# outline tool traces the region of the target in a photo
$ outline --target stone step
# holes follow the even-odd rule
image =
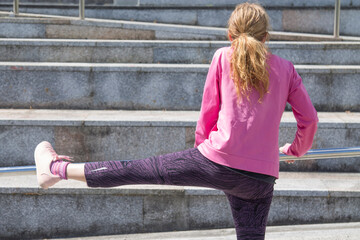
[[[181,41],[147,40],[143,41],[137,40],[82,40],[78,39],[74,40],[68,39],[12,39],[4,38],[0,40],[0,61],[41,62],[80,62],[103,63],[179,63],[188,64],[209,63],[216,49],[230,45],[229,41]],[[360,42],[278,42],[270,41],[268,45],[272,53],[280,56],[291,61],[295,64],[310,64],[314,65],[319,64],[360,65]]]
[[[206,188],[145,185],[125,186],[107,189],[95,189],[87,188],[85,183],[70,180],[61,182],[53,188],[46,190],[39,189],[36,182],[36,177],[34,173],[0,174],[0,206],[2,217],[0,221],[0,238],[45,238],[90,236],[134,233],[195,230],[233,227],[232,218],[225,195],[220,191]],[[275,187],[274,197],[269,216],[269,225],[282,225],[351,222],[360,222],[360,173],[347,174],[341,173],[291,173],[283,172]]]
[[[234,1],[212,5],[206,1],[201,1],[194,4],[189,4],[189,1],[180,1],[183,3],[173,4],[175,1],[158,1],[158,3],[151,1],[147,4],[140,4],[134,1],[134,7],[127,3],[127,6],[119,6],[115,3],[114,5],[99,5],[87,6],[84,16],[92,18],[108,19],[165,23],[191,25],[222,27],[226,27],[230,15],[238,1]],[[294,6],[291,1],[285,1],[285,4],[274,4],[273,1],[266,1],[265,5],[271,21],[272,28],[276,31],[285,31],[328,34],[333,34],[334,14],[334,1],[320,1],[324,3],[316,4],[314,0],[307,4],[299,3]],[[341,10],[340,29],[340,34],[354,36],[360,36],[360,24],[359,3],[352,4],[353,1],[346,1]],[[24,13],[29,13],[70,16],[78,16],[79,12],[77,5],[51,4],[24,4],[20,5],[20,11]],[[12,4],[1,4],[0,11],[11,11]]]
[[[178,151],[193,147],[195,127],[198,119],[198,112],[194,111],[118,111],[72,110],[11,110],[1,109],[0,114],[0,167],[28,165],[34,165],[33,152],[37,144],[44,140],[50,141],[59,154],[73,156],[76,162],[115,160],[131,160]],[[319,112],[320,121],[313,145],[314,149],[324,148],[351,147],[359,146],[360,126],[360,113],[327,113]],[[281,171],[296,171],[360,172],[360,158],[346,158],[344,159],[330,159],[298,161],[294,164],[281,163]],[[291,112],[285,112],[280,125],[279,143],[281,146],[287,142],[292,142],[296,129],[296,123]]]
[[[286,226],[268,226],[266,232],[266,240],[337,240],[341,239],[352,240],[358,240],[360,233],[360,224],[358,221],[353,223],[341,223],[319,224],[296,225]],[[63,240],[109,240],[107,239],[116,240],[153,240],[232,240],[236,239],[235,229],[231,228],[225,228],[227,229],[205,230],[198,230],[180,231],[166,232],[152,233],[132,234],[110,235],[91,237],[64,238]]]
[[[66,18],[59,16],[28,14],[21,14],[28,17],[7,17],[9,12],[0,12],[0,38],[50,38],[73,39],[92,39],[143,40],[227,40],[226,28],[212,27],[190,26],[174,24],[164,24],[144,22],[138,22],[118,20],[91,19],[81,20],[75,17],[71,18]],[[360,37],[350,37],[342,36],[335,40],[332,35],[308,34],[303,33],[283,32],[270,31],[272,40],[307,41],[359,41]]]
[[[0,62],[0,73],[2,77],[0,81],[0,108],[36,108],[87,109],[117,109],[140,110],[196,110],[200,109],[203,88],[209,65],[203,64],[113,64],[91,63],[5,62]],[[360,97],[358,90],[360,83],[360,66],[338,65],[295,65],[296,69],[302,77],[314,105],[318,111],[360,111]]]

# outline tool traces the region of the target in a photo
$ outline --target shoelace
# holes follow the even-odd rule
[[[58,155],[51,146],[46,146],[53,156],[52,162],[53,161],[62,160],[73,161],[75,160],[71,159],[73,158],[65,155]]]
[[[53,159],[53,161],[62,160],[73,161],[75,160],[71,159],[73,158],[65,155],[56,155]]]

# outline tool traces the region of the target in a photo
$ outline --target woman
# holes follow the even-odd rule
[[[219,49],[214,55],[205,84],[201,109],[195,135],[195,147],[184,151],[140,160],[96,162],[81,164],[72,164],[62,160],[71,160],[66,156],[58,156],[49,142],[42,142],[35,148],[35,160],[39,185],[46,189],[62,179],[73,179],[86,182],[89,187],[111,187],[129,184],[159,184],[210,187],[224,191],[230,203],[237,235],[237,239],[264,239],[267,219],[272,198],[275,179],[279,176],[278,134],[281,117],[287,101],[291,105],[298,124],[298,129],[293,143],[279,149],[287,155],[300,156],[306,153],[311,147],[318,121],[317,114],[303,85],[301,79],[290,62],[270,53],[264,43],[268,37],[269,21],[266,12],[260,5],[245,3],[237,6],[230,18],[228,33],[232,46]]]

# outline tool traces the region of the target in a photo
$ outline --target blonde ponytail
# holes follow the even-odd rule
[[[263,42],[267,36],[267,30],[269,26],[268,17],[264,9],[260,5],[245,3],[237,6],[229,20],[229,37],[232,41],[231,70],[232,78],[234,82],[238,97],[245,96],[249,99],[249,94],[253,88],[259,93],[259,101],[260,103],[264,96],[268,91],[269,85],[269,78],[266,61],[268,54],[268,50],[266,46]]]

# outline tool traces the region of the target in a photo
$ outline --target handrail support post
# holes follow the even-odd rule
[[[85,18],[85,0],[79,0],[79,18],[82,20],[86,19]]]
[[[340,0],[335,0],[335,4],[334,21],[334,38],[339,38],[340,34],[340,9],[341,7]]]
[[[13,13],[16,15],[20,14],[19,13],[19,0],[13,0]]]

